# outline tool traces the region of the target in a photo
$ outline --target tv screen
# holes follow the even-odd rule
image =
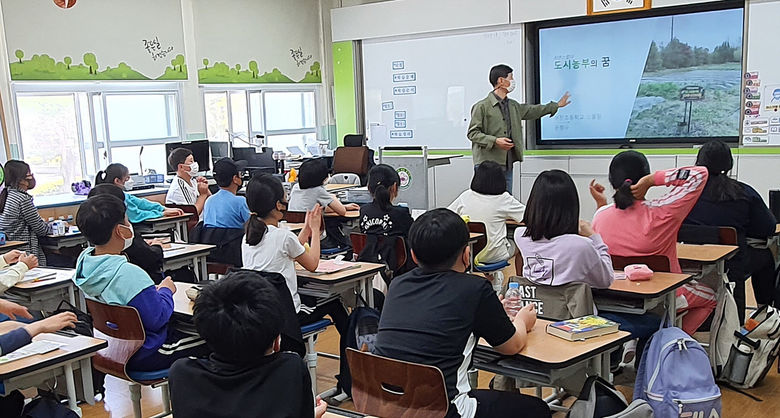
[[[176,171],[176,167],[171,167],[167,162],[167,158],[174,149],[179,148],[187,148],[192,152],[194,160],[198,163],[200,172],[208,171],[211,169],[210,148],[208,140],[200,140],[198,141],[180,143],[166,143],[166,163],[169,174],[174,174]]]
[[[543,103],[558,99],[568,90],[571,94],[571,104],[559,110],[555,116],[542,118],[537,127],[537,144],[607,143],[634,140],[641,142],[703,142],[713,138],[736,141],[740,131],[741,103],[743,8],[726,9],[563,26],[538,28],[537,70],[538,74],[537,98]]]

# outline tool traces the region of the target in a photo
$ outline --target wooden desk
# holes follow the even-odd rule
[[[188,266],[192,266],[198,274],[198,280],[204,280],[208,278],[207,262],[207,258],[210,253],[217,246],[208,244],[190,244],[174,243],[173,245],[178,246],[183,245],[183,248],[164,250],[163,255],[163,266],[164,270],[172,270]]]
[[[385,265],[365,262],[357,262],[358,268],[349,269],[330,274],[322,274],[312,273],[304,269],[299,265],[296,264],[296,273],[299,285],[299,293],[319,298],[326,298],[334,295],[338,295],[347,290],[353,290],[362,294],[364,298],[370,307],[374,307],[373,292],[373,279],[375,274],[385,269]]]
[[[1,246],[0,247],[0,254],[4,254],[12,250],[20,248],[28,244],[26,243],[28,242],[20,241],[6,241],[6,243]]]
[[[144,221],[137,224],[138,232],[141,233],[167,232],[172,230],[176,232],[179,240],[186,242],[188,241],[188,235],[187,222],[193,215],[189,213],[186,213],[182,215],[156,218]]]
[[[360,185],[348,184],[326,184],[324,186],[327,191],[333,193],[350,189],[360,187]]]
[[[177,289],[173,296],[174,302],[174,313],[185,316],[190,317],[193,315],[194,302],[189,299],[186,295],[186,291],[192,287],[196,286],[198,284],[181,282],[175,282],[176,287]]]
[[[651,280],[633,282],[626,279],[616,279],[608,289],[592,289],[594,300],[599,310],[637,314],[643,314],[665,300],[670,322],[677,324],[676,307],[676,289],[693,280],[693,275],[661,272],[654,272]],[[615,271],[616,276],[623,275],[623,271]]]
[[[69,192],[55,195],[45,196],[35,196],[35,202],[39,215],[44,219],[51,217],[57,219],[60,217],[68,218],[70,216],[76,217],[80,204],[87,200],[87,196],[75,195]],[[136,190],[127,193],[164,205],[168,188],[167,184],[163,186],[159,185],[151,189]]]
[[[82,387],[86,403],[94,405],[92,374],[90,358],[98,351],[108,346],[106,341],[84,336],[69,337],[57,334],[40,334],[33,340],[46,340],[66,345],[56,350],[45,354],[33,356],[0,365],[0,378],[2,395],[6,395],[17,389],[24,389],[36,386],[51,378],[64,375],[68,398],[69,408],[81,416],[81,409],[77,406],[76,389],[73,370],[81,368]],[[3,332],[7,332],[11,329],[24,325],[10,321],[2,324]]]
[[[588,367],[609,381],[610,371],[609,353],[630,339],[630,334],[623,331],[581,341],[568,341],[548,334],[544,328],[553,321],[538,319],[533,329],[528,335],[526,347],[516,356],[504,356],[498,353],[481,338],[474,352],[474,366],[478,369],[512,377],[542,385],[549,385],[581,368],[582,363],[594,362]]]
[[[75,269],[63,268],[46,267],[46,269],[57,270],[57,277],[33,282],[33,281],[18,283],[13,287],[5,291],[9,298],[29,308],[40,310],[52,310],[45,307],[58,305],[65,295],[67,295],[69,302],[86,312],[86,305],[82,296],[77,299],[76,292],[76,285],[72,279],[75,274]]]
[[[89,242],[79,231],[74,233],[68,233],[59,236],[49,235],[40,238],[40,245],[46,250],[53,251],[58,251],[63,248],[84,247]]]
[[[682,262],[688,262],[692,264],[700,266],[704,265],[715,264],[720,278],[725,274],[725,261],[732,257],[739,250],[739,246],[726,245],[702,244],[704,245],[677,243],[677,251],[678,259]]]

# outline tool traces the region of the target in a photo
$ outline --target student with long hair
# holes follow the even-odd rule
[[[413,220],[408,207],[394,205],[393,201],[397,198],[399,192],[400,178],[395,169],[385,164],[380,164],[372,167],[368,174],[368,189],[373,199],[371,203],[363,205],[360,209],[360,228],[362,233],[379,235],[407,237]]]
[[[279,222],[283,219],[287,206],[287,201],[281,181],[268,174],[262,174],[251,178],[246,189],[246,199],[250,212],[250,217],[245,228],[245,238],[242,244],[242,254],[243,268],[266,272],[278,273],[285,277],[300,324],[305,325],[321,320],[326,314],[330,316],[341,336],[341,375],[348,374],[345,355],[348,320],[347,311],[338,299],[319,305],[315,298],[299,295],[294,262],[296,262],[309,271],[315,271],[319,263],[320,251],[319,239],[322,217],[322,209],[316,202],[313,209],[307,212],[304,226],[298,236],[287,229],[279,228]]]
[[[129,193],[133,188],[133,182],[128,168],[120,163],[113,163],[97,173],[95,181],[95,185],[107,183],[116,185],[124,191],[124,201],[127,208],[127,216],[131,223],[139,223],[149,219],[159,218],[165,216],[175,216],[184,214],[181,209],[166,208],[161,204],[137,197]]]
[[[22,241],[26,243],[20,250],[34,255],[38,258],[38,262],[42,267],[47,265],[46,257],[39,243],[39,238],[53,233],[51,226],[42,219],[33,203],[33,198],[28,192],[36,187],[36,180],[27,163],[19,160],[10,160],[4,165],[5,177],[5,187],[0,194],[0,230],[5,232],[8,241]]]
[[[774,235],[777,221],[757,191],[749,185],[730,178],[728,174],[733,167],[733,159],[730,147],[721,141],[710,141],[699,150],[696,165],[706,167],[709,174],[708,179],[701,196],[686,219],[685,224],[725,227],[734,227],[737,232],[740,251],[726,262],[729,280],[738,284],[733,293],[739,309],[740,323],[744,323],[745,307],[745,281],[750,276],[757,303],[763,306],[770,302],[775,289],[774,261],[770,250],[766,248],[767,239]]]
[[[695,166],[651,172],[646,156],[636,151],[624,151],[613,157],[609,169],[609,181],[615,191],[613,205],[608,205],[603,186],[591,181],[590,191],[599,208],[594,216],[593,229],[602,236],[612,255],[631,257],[636,256],[665,255],[669,260],[671,272],[681,273],[676,249],[677,237],[680,226],[699,198],[707,181],[708,173],[705,167]],[[708,287],[694,282],[677,289],[677,312],[688,311],[683,320],[683,329],[692,335],[711,313],[716,304],[715,292]],[[649,189],[658,186],[670,186],[670,191],[659,199],[646,200],[645,195]]]

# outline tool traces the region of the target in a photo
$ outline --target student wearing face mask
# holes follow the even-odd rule
[[[246,169],[246,161],[234,161],[228,157],[215,161],[213,173],[220,190],[205,202],[203,212],[204,226],[212,228],[225,228],[238,229],[243,228],[250,216],[250,212],[245,197],[236,195],[243,186],[243,174]]]
[[[52,227],[42,219],[33,203],[33,197],[27,192],[36,186],[36,182],[28,164],[19,160],[9,160],[5,165],[5,187],[0,194],[0,231],[4,231],[9,241],[22,241],[28,243],[23,247],[19,248],[20,251],[35,255],[38,259],[39,265],[46,266],[46,257],[39,243],[39,237],[52,234]]]
[[[173,216],[182,215],[183,211],[180,209],[167,208],[158,203],[134,196],[128,192],[132,190],[134,182],[127,167],[118,163],[112,163],[96,175],[95,185],[103,184],[107,183],[116,185],[125,191],[125,198],[124,202],[127,208],[127,215],[131,223],[139,223],[151,219],[159,218],[165,216]]]
[[[172,151],[168,157],[168,162],[170,166],[176,169],[176,177],[173,179],[166,197],[166,204],[181,205],[193,205],[197,210],[198,214],[202,216],[206,200],[211,196],[206,178],[197,176],[200,169],[198,163],[194,159],[192,151],[186,148],[177,148]]]
[[[472,143],[473,162],[475,167],[484,161],[494,161],[506,168],[507,191],[512,194],[512,182],[513,164],[517,161],[522,161],[523,153],[522,120],[534,120],[539,119],[546,115],[555,115],[558,109],[568,105],[570,96],[567,91],[558,102],[553,102],[543,105],[522,104],[506,96],[514,90],[516,85],[512,68],[503,64],[490,68],[489,80],[493,88],[486,98],[473,105],[467,137]]]
[[[176,328],[171,320],[174,306],[173,295],[177,289],[171,277],[167,277],[157,286],[144,270],[128,261],[122,252],[131,246],[135,235],[133,227],[125,213],[125,204],[115,196],[102,194],[90,198],[80,205],[76,220],[79,229],[94,247],[89,247],[82,252],[77,261],[74,282],[87,296],[105,303],[133,307],[138,311],[145,333],[145,340],[141,349],[133,355],[127,365],[128,371],[150,371],[166,369],[177,359],[185,357],[203,357],[210,353],[200,336],[188,334]]]

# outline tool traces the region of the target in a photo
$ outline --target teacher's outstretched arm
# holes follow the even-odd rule
[[[525,105],[525,111],[522,117],[523,120],[534,120],[539,119],[547,115],[554,116],[559,108],[565,107],[571,103],[570,97],[572,96],[567,91],[558,102],[549,102],[548,104],[532,105]]]

